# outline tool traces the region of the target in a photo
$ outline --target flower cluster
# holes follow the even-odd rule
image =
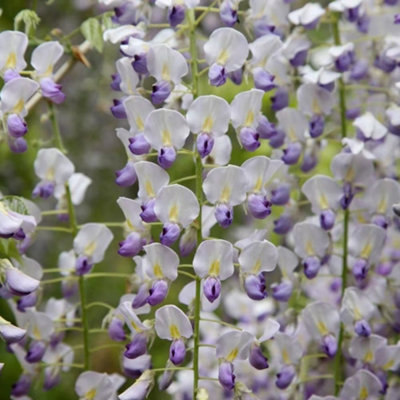
[[[50,215],[57,215],[62,225],[48,228],[73,234],[72,249],[59,254],[58,269],[46,269],[25,254],[41,227],[41,212],[33,201],[7,195],[0,199],[0,293],[15,315],[15,324],[0,317],[0,334],[20,362],[23,372],[12,388],[12,399],[27,398],[32,382],[44,370],[44,390],[49,390],[60,382],[62,370],[81,369],[74,390],[81,400],[140,400],[148,397],[155,384],[176,399],[265,399],[356,400],[399,399],[400,333],[400,191],[398,158],[400,139],[400,34],[398,1],[338,0],[326,4],[280,0],[221,1],[179,0],[98,0],[102,8],[112,10],[111,23],[88,22],[103,31],[103,40],[117,46],[122,56],[116,61],[110,88],[117,93],[110,111],[118,121],[117,138],[122,142],[126,156],[114,182],[130,196],[116,196],[124,222],[77,224],[74,207],[80,204],[92,179],[76,171],[64,150],[52,103],[61,104],[65,99],[52,68],[64,52],[58,41],[44,42],[32,50],[31,64],[35,71],[25,71],[24,53],[29,43],[25,34],[15,31],[0,32],[0,71],[5,82],[1,92],[0,110],[11,150],[25,151],[26,117],[32,95],[48,98],[58,148],[42,148],[37,154],[33,169],[40,180],[31,196],[58,200]],[[121,374],[91,371],[88,309],[96,305],[107,309],[101,330],[122,347]],[[94,278],[122,278],[130,284],[113,305],[100,302],[85,304],[85,281]],[[94,265],[102,262],[109,246],[131,263],[131,273],[93,272]],[[83,363],[73,363],[75,354],[66,334],[75,328],[83,333]],[[42,286],[51,283],[61,283],[62,298],[41,299]],[[151,356],[168,340],[169,351],[161,360]],[[123,236],[116,246],[110,228],[121,230]],[[42,280],[45,273],[60,273],[58,278]]]

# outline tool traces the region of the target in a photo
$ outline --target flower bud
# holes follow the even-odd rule
[[[146,201],[141,207],[142,211],[140,214],[141,219],[145,222],[149,223],[152,222],[156,222],[158,219],[154,210],[155,200],[154,198]]]
[[[172,223],[165,223],[163,227],[160,236],[160,241],[163,245],[170,246],[175,243],[175,242],[178,238],[180,234],[181,230],[178,224]]]
[[[221,291],[221,283],[219,279],[214,277],[209,276],[211,277],[207,277],[203,284],[203,292],[205,296],[211,303],[215,301],[219,296]]]
[[[225,84],[227,77],[224,67],[218,64],[215,63],[211,65],[211,66],[208,73],[209,80],[211,85],[216,86],[220,86],[224,84]]]
[[[153,85],[152,90],[151,99],[152,103],[156,105],[161,104],[168,98],[171,92],[172,88],[170,83],[166,81],[159,81]]]
[[[271,74],[265,70],[259,67],[253,70],[253,76],[255,88],[262,90],[266,92],[267,92],[275,88],[276,86],[274,82],[275,76]]]
[[[268,200],[266,196],[259,194],[250,194],[248,198],[248,207],[250,212],[252,216],[259,219],[263,219],[267,217],[267,216],[271,214],[271,202],[269,201]]]
[[[108,333],[110,338],[115,341],[123,341],[127,338],[126,337],[123,327],[124,323],[121,319],[117,318],[112,318],[112,319],[108,327]]]
[[[163,280],[159,280],[155,282],[154,282],[152,286],[149,290],[149,295],[147,299],[148,304],[152,306],[154,306],[162,302],[165,298],[168,292],[168,284]]]
[[[336,354],[338,345],[337,342],[336,338],[332,335],[327,335],[323,337],[321,347],[324,352],[329,358],[333,358]]]
[[[7,119],[7,126],[9,134],[15,138],[18,138],[23,136],[27,133],[28,129],[27,130],[27,125],[24,119],[17,114],[10,114]]]
[[[146,154],[150,151],[151,147],[151,146],[147,141],[143,134],[139,134],[130,139],[129,137],[129,150],[135,155],[141,155]]]
[[[215,212],[215,217],[218,223],[222,228],[226,228],[231,225],[231,224],[233,220],[233,207],[223,203],[216,205]]]
[[[258,274],[260,275],[248,275],[245,280],[244,286],[247,294],[251,299],[256,300],[262,300],[267,297],[267,295],[265,283],[265,279],[263,274]]]
[[[176,158],[176,152],[174,148],[170,146],[166,146],[166,147],[161,148],[158,153],[158,162],[161,167],[165,169],[167,169],[172,166]]]
[[[281,389],[286,389],[291,383],[295,375],[296,374],[295,369],[292,365],[286,365],[285,364],[277,375],[277,379],[275,383],[278,388]]]
[[[282,185],[277,188],[271,191],[271,203],[274,205],[283,205],[287,204],[290,199],[290,187],[287,185]]]
[[[224,362],[220,364],[218,374],[218,379],[220,383],[224,389],[229,391],[233,389],[235,385],[235,377],[233,368],[233,364],[229,362]]]
[[[278,87],[273,96],[271,96],[271,109],[276,112],[288,107],[289,103],[289,94],[286,88],[282,87]]]
[[[168,20],[171,26],[174,27],[180,24],[184,21],[185,15],[185,7],[182,5],[178,4],[169,8],[168,15]]]
[[[363,319],[356,322],[355,325],[354,329],[357,335],[363,337],[369,337],[371,334],[371,329],[369,323],[365,320]]]
[[[32,381],[32,377],[30,375],[26,374],[22,374],[19,378],[17,382],[12,385],[12,389],[11,392],[12,396],[18,397],[25,396],[27,395],[30,389]]]
[[[87,256],[82,255],[78,257],[76,261],[76,274],[81,276],[86,274],[90,272],[93,267],[93,264]]]
[[[197,137],[197,142],[196,140],[197,148],[198,152],[201,158],[208,156],[211,152],[213,148],[214,144],[214,139],[207,133],[200,133]]]
[[[369,268],[367,260],[363,259],[357,259],[353,265],[352,270],[354,278],[359,282],[365,279],[367,275]]]
[[[173,341],[170,347],[169,356],[169,358],[174,365],[178,365],[182,363],[184,361],[186,354],[186,350],[185,345],[182,339],[178,339]]]
[[[39,341],[32,341],[30,345],[29,349],[25,357],[25,360],[30,363],[35,363],[41,361],[46,350],[46,346],[43,342]]]
[[[298,142],[292,142],[291,144],[290,142],[287,148],[283,150],[283,155],[281,158],[284,163],[288,165],[292,165],[297,163],[301,154],[302,150],[302,145]]]
[[[126,239],[120,242],[119,243],[119,247],[118,254],[125,257],[133,257],[139,253],[145,243],[145,241],[137,232],[133,232],[128,235]]]
[[[312,279],[316,277],[321,266],[321,262],[320,261],[317,257],[313,256],[309,256],[303,261],[304,271],[305,274],[308,279]]]
[[[272,293],[272,297],[276,300],[282,302],[287,302],[291,296],[293,288],[293,284],[289,281],[284,281],[276,285],[276,283],[272,285],[271,284]]]
[[[309,132],[311,137],[314,138],[321,136],[324,130],[325,121],[323,116],[318,114],[314,114],[311,118],[309,124]]]
[[[255,368],[259,370],[265,369],[269,367],[267,358],[263,355],[261,350],[259,346],[257,345],[253,345],[250,351],[249,360],[250,364]]]
[[[259,141],[259,135],[253,128],[245,127],[240,130],[239,138],[241,143],[245,150],[253,152],[254,151],[259,147],[261,143]]]
[[[116,184],[122,187],[127,187],[132,185],[136,182],[137,178],[133,163],[129,162],[125,165],[125,167],[115,172],[116,177],[116,181],[115,179]]]
[[[50,78],[44,78],[40,80],[40,85],[42,92],[43,96],[49,99],[54,103],[56,104],[60,104],[64,101],[66,96],[65,95],[62,91],[62,85],[56,83]]]
[[[146,337],[142,334],[136,334],[131,342],[126,345],[126,349],[124,353],[124,356],[130,359],[134,359],[146,353],[147,351],[147,341]]]
[[[335,219],[336,215],[335,214],[332,210],[328,209],[325,210],[324,209],[320,215],[320,225],[324,230],[328,230],[332,229],[335,223]]]

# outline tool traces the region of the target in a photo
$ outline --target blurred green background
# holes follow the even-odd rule
[[[62,135],[69,157],[75,165],[77,172],[83,172],[94,180],[88,190],[84,203],[77,207],[78,223],[122,221],[122,215],[115,201],[119,196],[136,197],[137,187],[121,188],[114,184],[114,171],[123,167],[126,162],[125,151],[114,133],[116,127],[126,126],[126,121],[114,120],[109,111],[113,96],[120,97],[109,89],[110,76],[114,71],[114,62],[119,57],[118,46],[106,45],[103,55],[91,50],[87,55],[91,65],[90,69],[78,62],[62,82],[67,98],[64,104],[56,107]],[[29,144],[28,152],[20,155],[11,153],[5,142],[0,143],[0,191],[5,195],[18,195],[29,198],[37,180],[32,167],[38,148],[53,146],[53,136],[46,103],[42,101],[28,117],[29,131],[27,137]],[[0,31],[13,28],[13,19],[20,10],[31,7],[36,10],[41,19],[36,36],[45,39],[54,28],[59,28],[63,36],[76,29],[82,22],[101,11],[89,0],[56,0],[49,4],[44,1],[0,0],[0,8],[4,9],[0,21]],[[27,254],[40,262],[44,268],[56,268],[59,253],[72,247],[72,238],[66,233],[48,233],[40,231]],[[101,301],[116,306],[121,295],[130,289],[122,279],[90,279],[86,285],[88,302]],[[48,392],[42,392],[43,378],[34,382],[31,397],[36,400],[64,400],[75,398],[73,389],[78,370],[72,370],[62,376],[62,384]],[[7,352],[4,343],[0,341],[0,362],[4,362],[5,366],[0,376],[0,400],[9,399],[11,384],[17,380],[21,370],[14,356]],[[115,238],[103,263],[95,267],[96,271],[108,271],[133,272],[134,262],[117,255],[117,242],[122,239],[121,229],[113,229]],[[92,369],[101,372],[121,372],[120,363],[121,346],[92,353]],[[154,367],[163,367],[168,356],[169,342],[157,341],[152,351]],[[194,173],[190,157],[179,158],[171,172],[171,180]],[[244,83],[240,88],[229,83],[223,87],[207,90],[231,100],[237,92],[251,88]],[[89,328],[99,328],[107,310],[96,307],[89,310]],[[231,163],[240,164],[252,154],[243,152],[233,138],[234,150]],[[111,342],[106,333],[90,335],[91,348]],[[52,296],[58,298],[62,295],[58,284],[44,287],[42,296],[46,299]],[[189,281],[181,276],[175,283],[167,301],[175,302],[180,287]],[[66,342],[72,345],[81,344],[81,336],[79,332],[67,334]],[[41,200],[36,201],[42,210],[54,209],[55,201],[51,199],[47,201]],[[0,300],[0,314],[12,320],[8,306],[4,300]],[[59,225],[56,217],[45,216],[42,225]],[[150,399],[168,399],[167,394],[160,394],[155,388]],[[271,150],[264,143],[256,153],[268,155]],[[327,172],[331,156],[327,156],[319,170]],[[80,33],[71,41],[78,45],[83,39]],[[77,350],[74,362],[81,362],[83,355]],[[269,114],[269,99],[265,95],[265,112]],[[215,227],[212,236],[223,235],[222,231]],[[235,218],[237,222],[244,217],[238,209]],[[26,55],[27,62],[34,47],[30,46]],[[202,79],[202,90],[206,88],[206,80]],[[133,382],[129,379],[125,387]],[[333,153],[328,149],[328,155]]]

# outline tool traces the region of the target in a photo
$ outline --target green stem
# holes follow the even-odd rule
[[[64,153],[68,153],[67,152],[63,144],[59,126],[56,117],[54,104],[50,101],[48,101],[48,104],[50,112],[50,119],[52,124],[54,136],[55,136],[55,142],[60,151]]]
[[[187,176],[180,178],[179,178],[172,182],[170,182],[174,184],[178,183],[181,183],[187,181],[196,179],[196,175],[191,175],[193,176]]]
[[[77,278],[72,276],[70,277],[62,277],[51,279],[43,280],[42,279],[41,284],[49,284],[56,283],[69,280],[74,280]]]
[[[90,303],[86,305],[86,309],[93,308],[91,307],[97,306],[106,308],[113,311],[114,309],[115,308],[108,304],[103,302],[96,301],[91,303]]]
[[[178,271],[179,276],[180,275],[183,275],[195,280],[196,279],[198,278],[194,275],[185,271],[180,271],[182,270]]]
[[[58,232],[62,232],[71,233],[71,229],[70,228],[51,226],[38,226],[37,225],[36,230],[41,231],[47,231]]]
[[[192,368],[184,367],[172,367],[168,368],[157,368],[149,370],[149,371],[154,372],[174,371],[189,370],[187,371],[192,370]]]
[[[58,209],[56,210],[46,210],[41,212],[41,215],[44,216],[49,216],[53,215],[64,214],[68,212],[68,210]]]
[[[195,279],[196,285],[194,307],[194,327],[193,370],[194,374],[193,391],[193,399],[197,398],[198,387],[199,383],[199,361],[200,327],[201,295],[201,279],[197,275]],[[187,18],[189,26],[190,51],[191,59],[192,92],[195,99],[199,94],[198,73],[198,59],[196,37],[196,29],[195,12],[192,8],[187,11]],[[201,159],[198,153],[196,151],[195,160],[196,188],[196,196],[200,207],[199,218],[198,216],[199,224],[197,234],[197,247],[202,241],[201,222],[202,218],[201,211],[201,206],[203,198],[202,185],[202,166]]]
[[[92,273],[85,276],[85,279],[97,278],[106,277],[115,278],[119,278],[130,279],[132,276],[132,274],[126,273],[114,273],[104,272],[101,272],[97,273]]]
[[[201,321],[207,322],[216,323],[223,326],[226,326],[233,329],[241,331],[242,329],[236,326],[220,320],[209,319],[201,318]]]
[[[124,343],[110,343],[108,344],[102,345],[95,347],[91,349],[90,350],[91,353],[104,349],[111,348],[116,348],[114,347],[120,348],[126,344]]]

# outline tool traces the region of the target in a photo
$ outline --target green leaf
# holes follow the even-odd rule
[[[20,214],[26,215],[30,214],[29,213],[24,202],[22,198],[17,196],[6,196],[2,198],[1,197],[0,202],[4,203],[6,207]]]
[[[99,22],[96,18],[90,18],[83,22],[80,29],[83,35],[97,51],[101,53],[103,49],[103,45],[102,30],[101,26]]]
[[[114,26],[113,25],[112,19],[111,19],[114,14],[113,12],[106,12],[102,14],[102,25],[104,30],[110,29]]]
[[[20,25],[23,24],[25,27],[25,32],[28,37],[34,36],[33,35],[36,30],[36,29],[40,22],[40,18],[36,13],[35,11],[27,9],[24,9],[19,12],[16,16],[14,20],[14,30],[19,30]]]

